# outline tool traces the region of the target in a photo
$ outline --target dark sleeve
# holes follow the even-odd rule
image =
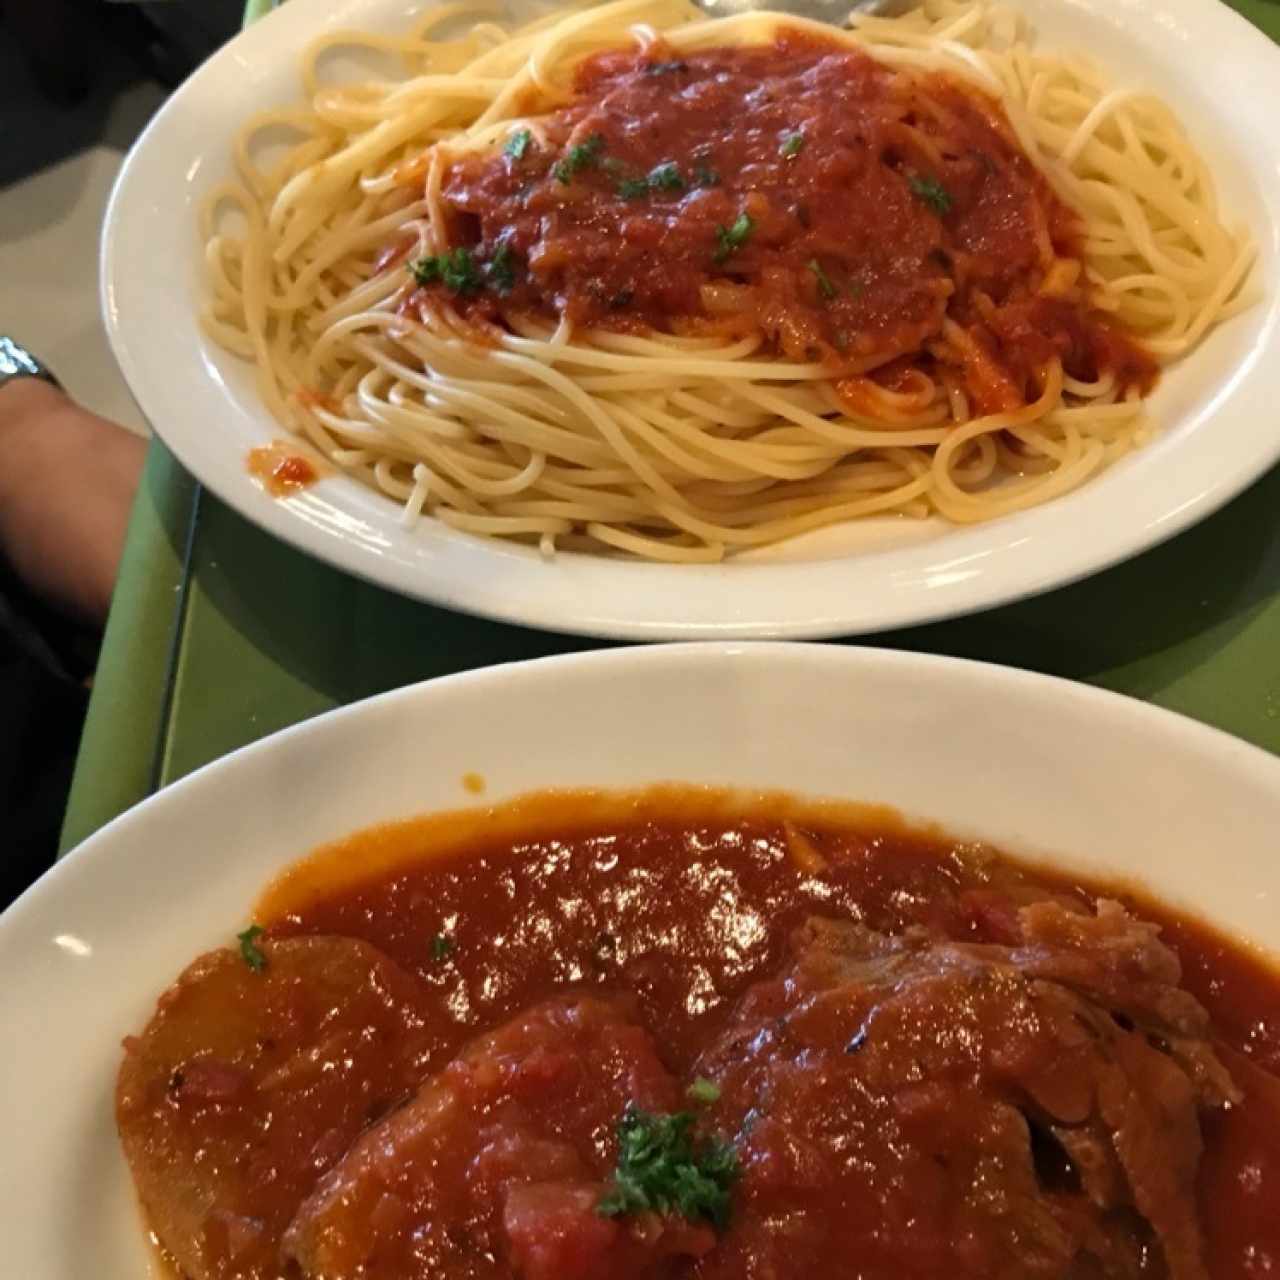
[[[0,910],[27,887],[54,859],[88,698],[88,678],[92,670],[98,637],[54,614],[30,597],[0,564],[0,832]]]

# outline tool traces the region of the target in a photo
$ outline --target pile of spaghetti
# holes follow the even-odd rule
[[[616,550],[665,561],[705,561],[876,512],[974,522],[1040,503],[1075,487],[1144,439],[1141,402],[1162,363],[1189,351],[1213,324],[1241,309],[1253,251],[1248,236],[1222,225],[1210,176],[1168,107],[1146,94],[1109,87],[1085,61],[1035,50],[1015,14],[986,0],[932,0],[899,19],[862,18],[846,31],[768,13],[709,21],[685,0],[618,0],[597,8],[563,10],[514,32],[475,19],[471,4],[435,10],[402,40],[344,32],[324,35],[302,57],[307,107],[256,116],[236,140],[237,181],[218,186],[203,213],[211,296],[202,322],[215,341],[256,362],[263,396],[278,419],[337,466],[403,503],[407,521],[426,514],[460,530],[575,550]],[[322,85],[316,63],[332,46],[365,43],[404,60],[403,81]],[[259,153],[283,125],[294,141],[268,165]],[[464,37],[439,35],[466,17]]]

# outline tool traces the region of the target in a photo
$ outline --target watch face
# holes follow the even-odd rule
[[[38,361],[26,350],[8,337],[0,336],[0,383],[16,376],[47,376]]]

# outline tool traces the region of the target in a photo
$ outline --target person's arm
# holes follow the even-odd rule
[[[81,408],[50,383],[24,376],[0,385],[0,553],[32,592],[74,616],[100,625],[105,620],[115,581],[129,515],[143,465],[146,442],[119,426]]]

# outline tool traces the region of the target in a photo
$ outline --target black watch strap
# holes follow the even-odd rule
[[[33,354],[14,339],[0,333],[0,388],[10,381],[24,377],[33,377],[42,379],[61,390],[61,385],[51,371],[38,360]]]

